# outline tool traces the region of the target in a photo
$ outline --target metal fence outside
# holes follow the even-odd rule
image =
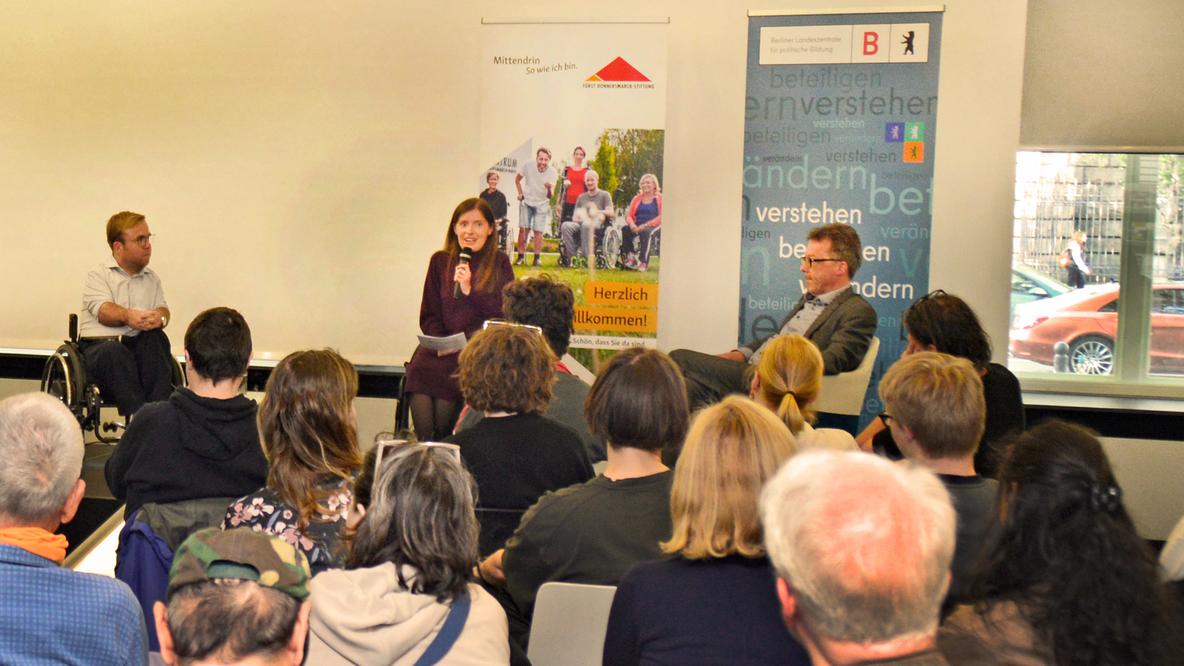
[[[1059,257],[1075,231],[1084,231],[1089,237],[1084,249],[1084,259],[1093,272],[1085,278],[1088,284],[1118,281],[1121,255],[1126,166],[1126,156],[1120,154],[1046,153],[1022,152],[1017,156],[1017,174],[1012,264],[1032,268],[1062,280],[1067,272],[1059,265]],[[1158,280],[1184,280],[1184,155],[1161,155],[1154,259],[1151,278]]]

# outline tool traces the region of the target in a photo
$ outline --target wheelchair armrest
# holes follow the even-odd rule
[[[79,334],[78,315],[73,313],[69,314],[69,340],[76,344],[79,340]]]

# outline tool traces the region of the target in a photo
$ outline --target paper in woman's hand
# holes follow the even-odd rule
[[[442,351],[456,351],[462,349],[468,341],[464,332],[459,332],[453,335],[444,337],[431,336],[420,334],[418,336],[420,346],[424,348],[439,352]]]

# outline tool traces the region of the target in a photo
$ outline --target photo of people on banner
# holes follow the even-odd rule
[[[597,22],[484,17],[483,22],[481,128],[475,184],[482,197],[504,206],[498,239],[517,278],[545,275],[571,289],[574,298],[573,329],[567,366],[574,360],[584,367],[572,369],[589,381],[615,352],[637,346],[657,348],[659,278],[662,260],[661,244],[667,220],[663,208],[668,18]]]
[[[482,172],[479,196],[490,204],[498,222],[498,245],[512,259],[516,278],[545,272],[571,287],[576,297],[576,333],[571,346],[621,349],[641,343],[651,346],[656,335],[657,289],[661,251],[664,130],[608,129],[588,133],[590,140],[580,140],[575,132],[533,138]],[[601,363],[587,350],[573,350],[573,355],[592,370]],[[622,310],[620,306],[641,306],[646,309]]]

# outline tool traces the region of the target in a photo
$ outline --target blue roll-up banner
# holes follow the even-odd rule
[[[845,223],[857,228],[864,247],[862,265],[852,284],[878,311],[880,348],[860,427],[881,410],[876,387],[883,372],[905,348],[900,321],[905,308],[928,291],[928,282],[942,7],[927,7],[916,10],[798,15],[750,15],[744,145],[739,343],[744,344],[778,331],[780,323],[806,290],[800,270],[810,228],[827,223]]]

